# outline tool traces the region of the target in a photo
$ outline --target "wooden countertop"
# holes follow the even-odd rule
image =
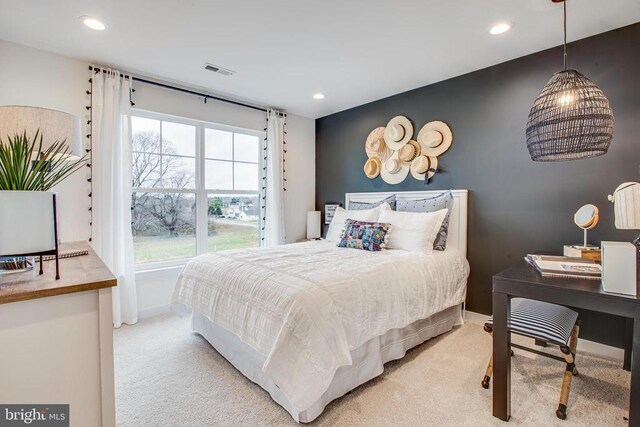
[[[23,273],[7,274],[0,275],[0,304],[8,303],[46,297],[111,287],[117,286],[117,280],[85,240],[76,242],[64,243],[60,245],[60,252],[71,250],[88,250],[90,254],[71,258],[60,259],[60,279],[55,281],[55,261],[44,261],[44,275],[39,275],[39,263],[37,263],[33,271]]]

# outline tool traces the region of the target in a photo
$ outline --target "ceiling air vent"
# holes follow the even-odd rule
[[[208,63],[205,63],[205,64],[203,68],[209,71],[211,71],[224,76],[230,76],[234,74],[236,72],[231,70]]]

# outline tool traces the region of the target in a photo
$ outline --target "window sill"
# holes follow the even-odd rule
[[[187,259],[185,260],[179,260],[174,262],[158,263],[153,263],[136,265],[135,270],[135,274],[140,274],[149,273],[168,270],[180,269],[184,268],[184,267],[189,260]]]

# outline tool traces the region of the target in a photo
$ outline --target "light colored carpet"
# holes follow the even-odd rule
[[[512,367],[512,418],[509,424],[503,423],[491,415],[491,390],[482,389],[480,384],[490,352],[491,338],[479,325],[467,323],[410,351],[403,360],[388,363],[382,375],[330,404],[313,424],[318,426],[449,425],[545,425],[624,426],[623,416],[627,415],[630,375],[612,361],[579,354],[577,360],[581,376],[574,379],[568,409],[568,419],[563,422],[555,417],[564,365],[559,362],[516,350]],[[190,331],[189,318],[164,315],[142,321],[134,326],[124,326],[115,332],[115,349],[117,424],[121,426],[282,426],[295,424],[289,414],[272,400],[267,392],[249,381],[211,347],[205,339]]]

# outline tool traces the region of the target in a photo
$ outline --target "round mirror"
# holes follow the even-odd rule
[[[599,211],[596,205],[588,204],[583,206],[575,213],[574,217],[574,221],[577,226],[585,230],[594,228],[597,224],[599,219]]]

